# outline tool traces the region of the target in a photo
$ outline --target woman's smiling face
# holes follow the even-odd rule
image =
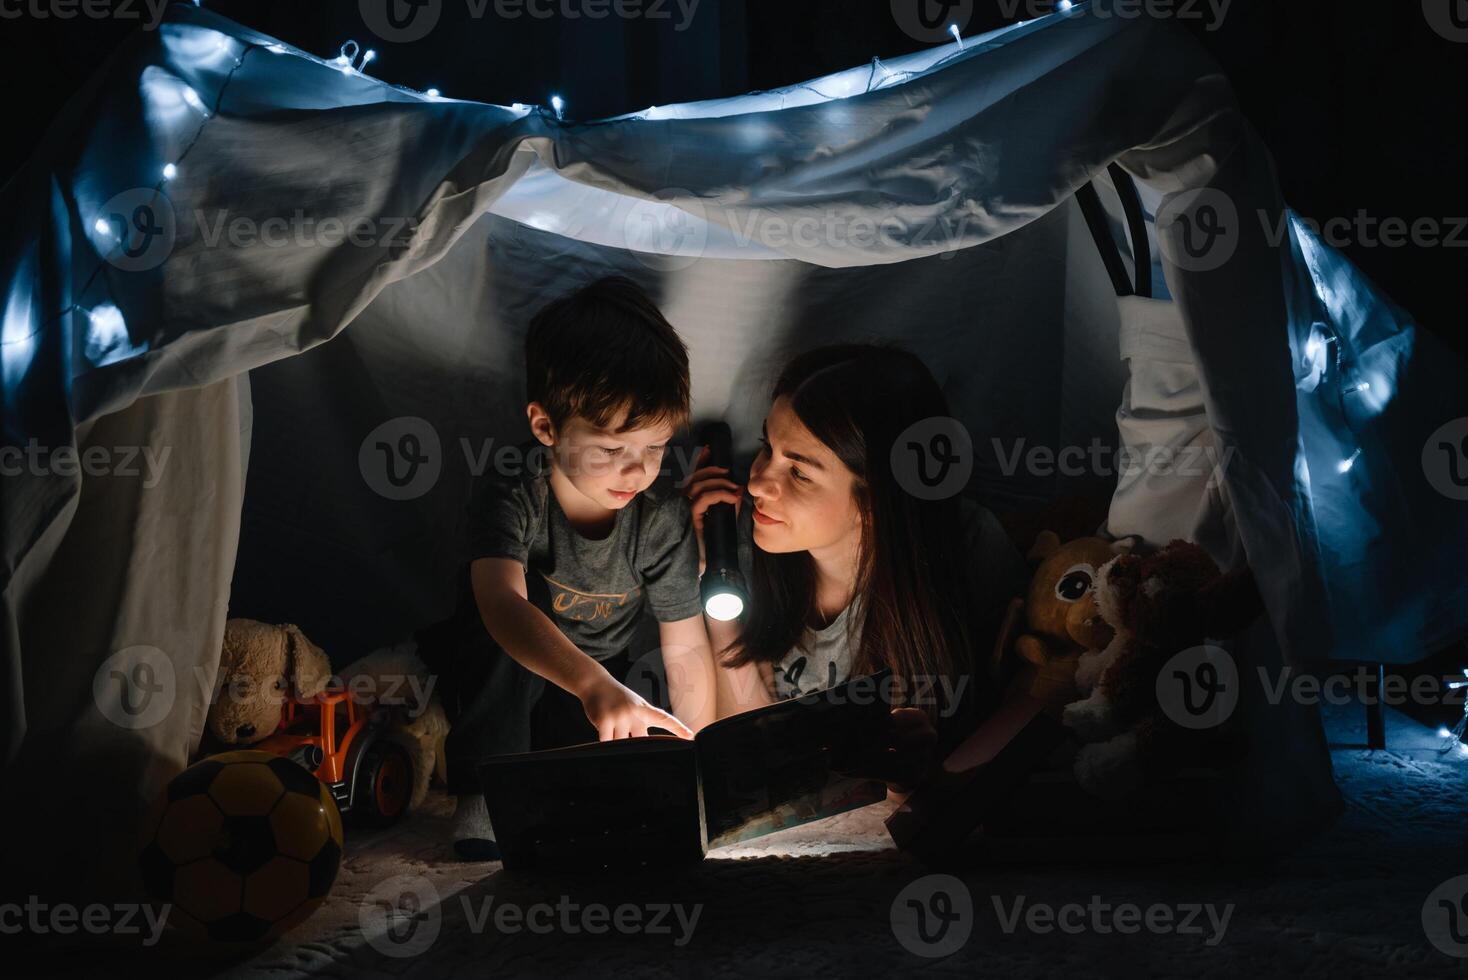
[[[861,515],[854,493],[856,477],[839,458],[807,429],[784,396],[774,401],[765,424],[765,446],[753,463],[748,486],[755,508],[753,533],[756,546],[769,553],[820,551],[852,543],[852,536],[860,536]]]

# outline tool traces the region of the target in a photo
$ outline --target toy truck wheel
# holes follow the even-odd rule
[[[392,825],[405,813],[410,799],[413,782],[412,762],[402,746],[383,739],[366,748],[361,762],[354,792],[352,811],[357,820],[370,827],[386,827]]]

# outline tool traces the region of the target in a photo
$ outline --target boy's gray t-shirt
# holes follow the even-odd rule
[[[514,559],[525,568],[528,596],[583,653],[602,661],[627,649],[645,608],[660,622],[673,622],[701,613],[698,573],[698,553],[688,501],[666,480],[660,480],[618,512],[611,532],[602,539],[587,539],[572,527],[550,489],[548,467],[531,463],[517,476],[485,475],[475,490],[468,523],[468,561],[488,557]],[[544,454],[530,452],[526,458],[541,459]]]

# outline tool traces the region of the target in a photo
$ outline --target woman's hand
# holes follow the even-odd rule
[[[741,487],[729,478],[730,469],[723,467],[703,466],[710,454],[709,446],[702,447],[695,463],[695,469],[684,484],[684,494],[690,500],[694,527],[699,547],[701,571],[705,561],[705,551],[703,533],[704,516],[711,505],[722,503],[733,504],[738,512],[741,506],[743,491]]]
[[[927,714],[919,708],[894,708],[883,731],[872,732],[866,744],[857,749],[843,767],[850,775],[884,781],[895,795],[905,796],[932,776],[937,767],[936,751],[938,738],[936,730]]]
[[[617,681],[603,670],[604,677],[593,682],[579,696],[589,721],[597,730],[599,740],[603,741],[648,735],[648,729],[654,727],[664,729],[682,738],[693,738],[693,732],[673,715],[649,704],[646,700]]]

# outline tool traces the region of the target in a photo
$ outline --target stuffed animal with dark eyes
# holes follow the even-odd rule
[[[1058,718],[1065,705],[1081,696],[1073,681],[1080,658],[1085,651],[1103,649],[1113,633],[1096,606],[1094,591],[1098,570],[1127,549],[1126,544],[1086,537],[1062,544],[1054,532],[1044,531],[1038,537],[1028,556],[1035,569],[1026,597],[1012,603],[1009,621],[994,652],[994,665],[998,670],[1007,651],[1012,650],[1022,661],[1015,683],[1026,686],[1030,694],[1045,703],[1047,712]],[[1008,639],[1018,627],[1024,630],[1011,644]]]
[[[1165,665],[1177,654],[1238,635],[1263,613],[1263,604],[1253,577],[1247,567],[1224,574],[1204,549],[1187,541],[1175,541],[1154,554],[1120,556],[1102,568],[1096,578],[1095,604],[1109,628],[1109,641],[1085,653],[1074,676],[1082,698],[1064,709],[1063,722],[1082,742],[1074,769],[1080,785],[1098,797],[1118,798],[1132,792],[1148,778],[1164,778],[1187,765],[1227,764],[1245,748],[1230,728],[1184,728],[1171,718],[1158,700]]]

